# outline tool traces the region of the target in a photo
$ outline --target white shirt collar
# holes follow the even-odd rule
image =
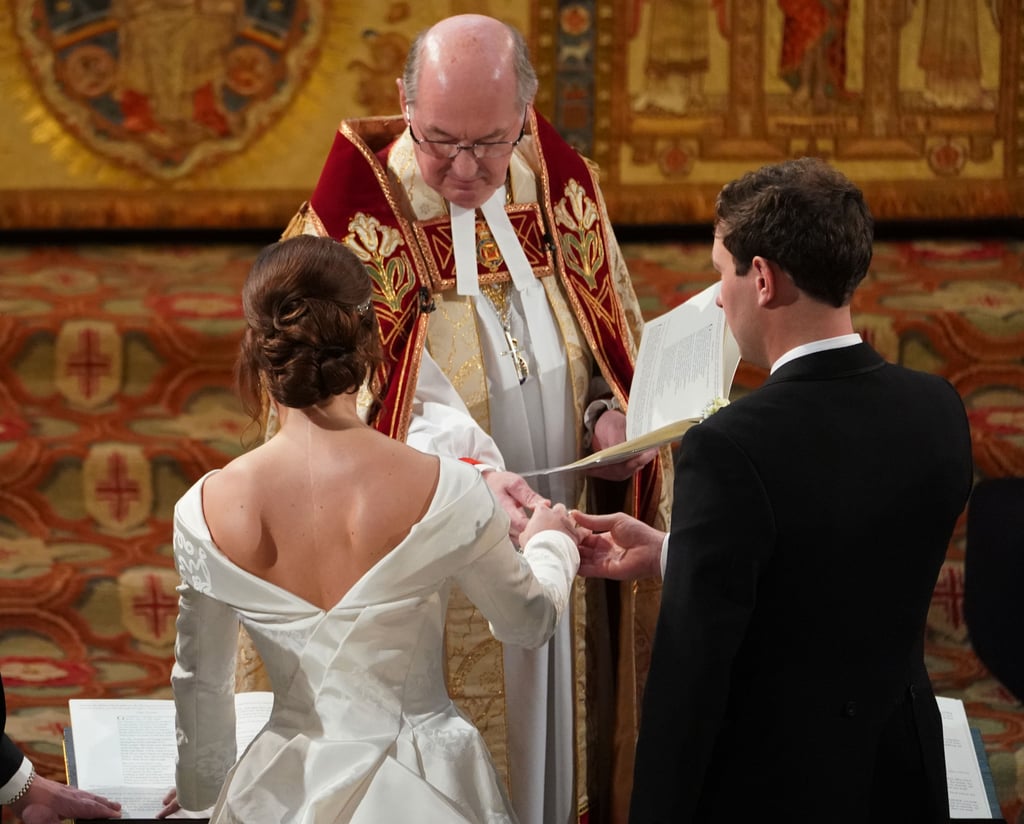
[[[859,333],[850,333],[839,336],[819,340],[799,345],[788,351],[775,361],[770,370],[772,374],[784,364],[803,356],[813,353],[834,349],[843,348],[861,343],[862,339]]]

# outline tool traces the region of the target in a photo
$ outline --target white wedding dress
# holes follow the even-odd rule
[[[205,809],[217,802],[210,821],[258,824],[341,822],[511,822],[516,819],[480,734],[448,698],[444,677],[444,620],[449,587],[455,581],[488,619],[498,640],[524,646],[540,646],[552,633],[567,602],[578,563],[577,549],[567,536],[550,530],[536,535],[520,555],[507,538],[508,521],[475,468],[451,459],[441,459],[438,486],[428,512],[400,544],[364,575],[332,609],[326,611],[235,566],[213,544],[202,511],[201,478],[175,507],[174,554],[181,579],[175,665],[172,676],[178,727],[177,799],[185,809]],[[242,620],[265,664],[275,697],[271,719],[236,763],[233,682],[238,620]]]

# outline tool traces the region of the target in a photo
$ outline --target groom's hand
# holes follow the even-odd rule
[[[572,514],[576,524],[591,531],[579,544],[580,563],[579,574],[585,577],[598,577],[619,580],[634,580],[647,577],[661,577],[661,554],[665,533],[623,513],[604,515],[590,515],[574,510]]]

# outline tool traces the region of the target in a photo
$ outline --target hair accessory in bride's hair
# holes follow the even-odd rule
[[[365,316],[369,309],[372,301],[372,296],[356,306],[356,310],[361,317]]]

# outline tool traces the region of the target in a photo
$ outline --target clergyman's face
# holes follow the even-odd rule
[[[524,108],[516,99],[514,84],[503,84],[509,88],[491,88],[481,81],[467,94],[453,83],[438,83],[424,70],[421,75],[416,103],[408,106],[402,93],[403,109],[417,139],[455,143],[466,146],[482,142],[515,141],[520,135],[524,120]],[[425,182],[449,201],[469,209],[480,207],[506,180],[511,155],[493,158],[477,158],[469,149],[460,151],[452,158],[436,158],[422,147],[417,145],[415,152],[419,168]]]

